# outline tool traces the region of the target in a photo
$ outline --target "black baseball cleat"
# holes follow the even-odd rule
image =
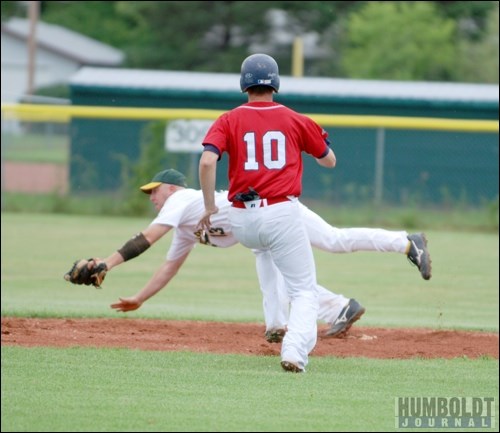
[[[427,241],[426,237],[424,233],[419,233],[413,234],[407,236],[410,243],[409,250],[407,254],[407,259],[413,264],[418,267],[419,270],[423,279],[428,280],[431,278],[431,274],[432,268],[430,256],[427,247]]]
[[[265,339],[270,343],[281,343],[285,335],[286,331],[285,329],[279,328],[273,328],[275,329],[267,330],[265,333]]]
[[[332,324],[329,330],[324,335],[330,337],[340,338],[344,337],[347,332],[353,324],[355,322],[360,319],[365,312],[365,308],[360,305],[355,299],[350,299],[347,305],[343,308],[338,317]]]
[[[301,373],[305,371],[300,367],[294,363],[287,361],[281,361],[281,365],[284,370],[288,372],[297,373]]]

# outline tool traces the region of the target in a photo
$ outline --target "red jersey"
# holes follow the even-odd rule
[[[229,157],[229,198],[231,202],[236,194],[247,192],[250,186],[263,198],[273,198],[289,196],[300,196],[302,189],[302,176],[303,168],[301,152],[306,152],[316,158],[325,157],[329,151],[326,131],[311,119],[275,102],[253,102],[244,104],[220,116],[214,123],[206,134],[203,144],[214,146],[221,156],[226,151]]]

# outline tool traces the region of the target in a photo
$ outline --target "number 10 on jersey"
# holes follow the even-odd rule
[[[271,169],[280,169],[284,167],[286,163],[286,137],[281,131],[268,131],[263,135],[261,143],[262,147],[263,163],[266,168]],[[245,170],[259,170],[259,163],[256,158],[256,148],[257,144],[256,139],[255,132],[247,132],[244,136],[244,140],[246,144],[247,152],[247,159],[245,163]],[[273,160],[273,144],[275,147],[275,157]]]

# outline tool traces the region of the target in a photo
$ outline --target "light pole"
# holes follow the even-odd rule
[[[36,56],[36,30],[37,24],[39,17],[39,1],[29,1],[28,8],[28,14],[30,29],[29,27],[28,44],[28,71],[27,78],[28,76],[26,95],[32,95],[34,90],[35,84]]]

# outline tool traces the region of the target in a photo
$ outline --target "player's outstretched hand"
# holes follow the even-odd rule
[[[126,312],[135,310],[141,307],[142,303],[134,297],[130,297],[126,298],[119,298],[119,302],[114,303],[109,306],[119,312]]]
[[[197,229],[202,229],[209,230],[211,226],[211,224],[210,219],[211,215],[218,213],[219,210],[218,207],[215,207],[210,209],[206,209],[204,213],[199,221],[197,225]]]

